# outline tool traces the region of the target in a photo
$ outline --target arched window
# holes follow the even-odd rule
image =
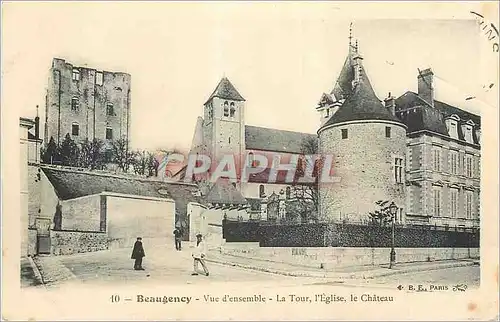
[[[261,184],[259,187],[259,196],[260,198],[264,198],[265,196],[265,189],[264,185]]]
[[[224,103],[224,116],[227,116],[225,117],[229,116],[229,108],[228,103],[226,100]]]
[[[235,113],[235,106],[234,102],[231,102],[230,105],[230,117],[234,117]]]

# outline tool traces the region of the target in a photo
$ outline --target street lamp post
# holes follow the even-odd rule
[[[397,206],[393,201],[389,207],[389,212],[391,216],[391,222],[392,220],[391,229],[391,245],[390,258],[390,262],[389,269],[391,269],[395,264],[396,255],[395,248],[395,218],[398,208]]]

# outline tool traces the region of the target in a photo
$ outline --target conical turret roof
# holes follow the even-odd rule
[[[223,77],[219,83],[214,91],[205,103],[205,104],[209,102],[211,99],[215,97],[237,101],[245,101],[245,100],[236,89],[233,85],[228,79],[227,77]]]
[[[338,110],[320,129],[339,123],[360,120],[385,120],[387,121],[402,122],[386,108],[377,97],[374,91],[364,68],[360,61],[362,59],[357,52],[357,47],[350,46],[349,53],[332,93],[338,99],[343,98],[345,100]],[[356,80],[356,73],[355,68],[359,68],[359,79]]]

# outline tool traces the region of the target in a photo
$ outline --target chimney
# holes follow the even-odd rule
[[[384,100],[385,106],[392,115],[395,115],[395,97],[391,95],[391,92],[389,92],[388,97],[385,99]]]
[[[35,118],[35,123],[34,127],[35,131],[35,137],[36,139],[40,139],[39,134],[39,128],[40,120],[38,114],[38,110],[39,106],[37,105],[36,104],[37,114]]]
[[[424,100],[428,103],[434,108],[434,92],[433,75],[432,69],[428,68],[421,71],[419,69],[418,82],[418,94],[420,98]]]

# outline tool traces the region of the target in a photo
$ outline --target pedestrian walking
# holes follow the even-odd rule
[[[137,239],[134,245],[132,253],[131,258],[135,260],[134,266],[134,270],[145,270],[142,266],[142,261],[144,256],[145,258],[145,254],[142,242],[142,238],[141,237],[137,237]]]
[[[181,245],[182,231],[180,227],[176,226],[175,230],[173,232],[175,240],[175,244],[176,250],[180,251],[181,249]]]
[[[197,243],[195,248],[192,254],[193,260],[194,258],[194,270],[192,274],[190,275],[198,275],[198,263],[201,263],[203,269],[206,276],[209,276],[209,272],[205,262],[206,253],[205,248],[205,244],[202,239],[202,235],[197,233],[196,237],[197,239]]]

